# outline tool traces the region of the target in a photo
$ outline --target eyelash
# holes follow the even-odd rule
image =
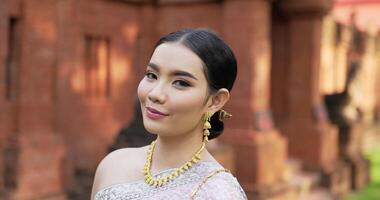
[[[182,87],[190,87],[191,85],[185,81],[181,80],[177,80],[175,81],[174,82],[174,83],[178,82],[180,84],[177,86]]]
[[[156,79],[157,77],[154,73],[148,72],[146,72],[145,76],[149,79]],[[153,76],[155,77],[150,77]]]
[[[180,87],[189,87],[192,85],[187,82],[183,80],[176,80],[172,83],[180,83],[178,84],[174,84]],[[157,77],[154,73],[150,72],[146,72],[145,76],[149,79],[151,80],[153,79],[157,79]]]

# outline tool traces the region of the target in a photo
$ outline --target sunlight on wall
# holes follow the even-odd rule
[[[268,107],[269,98],[270,98],[268,90],[269,85],[270,71],[270,57],[269,48],[265,47],[261,49],[263,51],[254,51],[253,49],[254,55],[255,56],[252,56],[255,67],[251,68],[253,69],[252,74],[253,80],[251,84],[252,84],[252,90],[254,97],[253,96],[254,101],[252,105],[255,109],[264,109]]]
[[[347,62],[348,44],[350,40],[350,33],[348,28],[341,25],[341,29],[339,33],[340,37],[337,38],[339,24],[336,23],[332,17],[325,17],[323,24],[323,29],[321,41],[321,57],[320,84],[321,92],[325,94],[339,93],[343,91],[345,87],[346,80],[347,66]]]
[[[125,55],[121,54],[118,52],[114,52],[114,56],[112,57],[111,64],[111,71],[112,83],[116,85],[119,84],[123,83],[124,81],[128,81],[131,75],[132,62],[130,56]],[[115,49],[112,50],[116,51]]]
[[[136,40],[137,35],[138,31],[137,25],[133,24],[135,25],[128,25],[123,27],[122,30],[122,34],[124,35],[128,42],[133,42],[133,44]]]
[[[70,81],[70,85],[72,89],[75,93],[80,93],[84,92],[85,88],[85,71],[83,67],[76,67],[75,70],[72,75]]]

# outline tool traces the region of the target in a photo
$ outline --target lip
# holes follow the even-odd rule
[[[164,113],[163,113],[155,109],[150,107],[146,107],[146,112],[148,117],[152,119],[161,119],[169,115]]]

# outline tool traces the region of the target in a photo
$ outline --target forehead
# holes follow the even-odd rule
[[[159,65],[160,69],[169,71],[176,70],[186,71],[193,74],[193,75],[200,76],[203,74],[203,68],[201,59],[193,52],[189,49],[183,45],[178,43],[165,43],[158,46],[155,50],[151,58],[150,62]]]

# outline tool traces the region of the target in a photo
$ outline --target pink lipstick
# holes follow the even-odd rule
[[[150,119],[161,119],[167,116],[169,115],[161,112],[160,112],[157,110],[150,107],[146,107],[146,111],[147,115]]]

